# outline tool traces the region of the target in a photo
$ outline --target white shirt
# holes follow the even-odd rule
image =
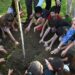
[[[9,7],[7,11],[7,13],[13,13],[14,11],[12,7]]]
[[[41,7],[44,1],[45,0],[39,0],[38,4],[36,5],[39,6]]]

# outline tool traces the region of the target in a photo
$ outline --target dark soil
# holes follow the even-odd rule
[[[26,55],[25,56],[25,60],[24,58],[22,50],[21,45],[20,32],[12,32],[14,36],[20,43],[20,45],[17,47],[14,46],[14,43],[10,40],[11,39],[7,37],[6,39],[3,39],[3,43],[2,43],[4,46],[6,50],[7,48],[8,54],[7,55],[3,55],[4,58],[5,56],[6,62],[4,65],[1,65],[0,70],[4,75],[6,75],[8,71],[9,68],[13,68],[15,72],[14,71],[15,75],[20,75],[24,74],[25,68],[26,70],[27,64],[28,66],[30,62],[34,60],[39,60],[42,64],[44,60],[44,58],[46,58],[50,56],[49,52],[46,52],[44,49],[43,44],[39,44],[40,37],[39,36],[39,32],[35,32],[34,34],[33,30],[33,26],[29,33],[25,34],[24,32],[24,37],[25,49]],[[23,31],[25,28],[24,26]]]

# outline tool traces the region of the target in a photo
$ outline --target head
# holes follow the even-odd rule
[[[58,57],[54,57],[53,59],[49,59],[49,61],[51,64],[55,72],[56,70],[57,72],[63,70],[63,61]]]
[[[42,12],[42,8],[40,6],[36,6],[38,7],[35,7],[34,11],[35,9],[35,13],[37,17],[41,16]]]
[[[13,22],[14,19],[14,15],[11,13],[9,13],[5,15],[5,19],[9,22]]]
[[[4,20],[7,24],[7,26],[12,24],[14,20],[14,15],[11,13],[7,13],[9,14],[5,14],[4,19]]]
[[[29,68],[28,66],[27,74],[25,75],[42,75],[43,73],[43,65],[38,61],[33,61],[32,63],[31,61]]]
[[[57,6],[53,6],[53,8],[52,6],[50,10],[51,16],[59,15],[57,14],[59,14],[57,10]]]
[[[73,18],[72,21],[72,28],[74,28],[75,30],[75,18]]]
[[[51,17],[55,17],[55,12],[51,11],[50,13]]]

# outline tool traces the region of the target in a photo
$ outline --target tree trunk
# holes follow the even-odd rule
[[[72,0],[67,0],[67,9],[66,14],[71,15],[72,11]]]
[[[72,0],[72,17],[75,17],[75,0]]]

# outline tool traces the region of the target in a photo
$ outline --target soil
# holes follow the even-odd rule
[[[8,71],[9,68],[13,68],[15,72],[14,71],[15,74],[13,75],[20,75],[24,74],[25,69],[26,69],[30,62],[34,60],[39,60],[42,64],[44,60],[44,59],[49,57],[50,55],[48,51],[47,53],[44,49],[43,44],[39,44],[39,39],[40,41],[39,33],[41,32],[35,32],[34,34],[33,28],[33,26],[30,31],[30,33],[29,31],[26,35],[24,32],[24,36],[25,50],[25,54],[26,52],[25,58],[24,58],[21,45],[20,32],[19,31],[17,32],[12,32],[14,36],[20,43],[20,44],[17,48],[12,41],[11,41],[9,37],[8,37],[5,39],[3,39],[2,44],[8,52],[8,54],[7,55],[3,54],[5,55],[2,54],[2,58],[3,56],[6,60],[5,64],[1,65],[0,64],[1,68],[0,66],[0,72],[4,74],[2,75],[6,75]],[[23,32],[24,30],[27,25],[26,24],[23,28]]]
[[[12,75],[24,75],[24,73],[28,66],[30,62],[32,62],[34,60],[38,60],[43,64],[44,64],[44,60],[45,58],[49,58],[51,56],[49,51],[45,51],[45,47],[44,49],[43,44],[39,44],[40,37],[39,36],[40,32],[36,31],[34,34],[33,28],[33,26],[30,31],[31,32],[26,33],[28,34],[23,33],[24,35],[25,50],[25,55],[26,53],[25,57],[26,58],[24,58],[22,50],[21,43],[20,32],[19,31],[17,32],[12,31],[12,32],[14,36],[20,43],[20,44],[17,48],[12,41],[11,41],[9,37],[8,36],[5,40],[4,38],[2,43],[1,43],[5,48],[8,52],[8,54],[7,55],[3,54],[0,54],[0,57],[4,57],[6,60],[6,62],[5,63],[0,65],[0,73],[3,73],[1,74],[0,75],[7,75],[8,71],[9,68],[14,69],[14,74]],[[23,32],[24,30],[27,25],[26,23],[23,27]],[[53,48],[57,46],[56,45],[59,43],[55,43]]]

